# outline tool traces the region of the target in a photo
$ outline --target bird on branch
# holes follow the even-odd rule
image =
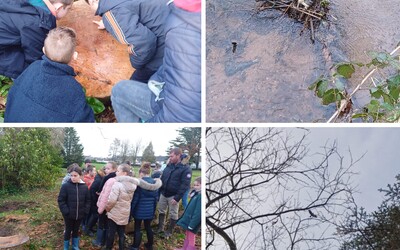
[[[317,215],[315,214],[310,210],[308,210],[308,211],[310,215],[310,217],[318,218],[317,217]]]

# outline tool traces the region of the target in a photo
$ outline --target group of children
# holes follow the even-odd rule
[[[125,243],[125,227],[133,217],[134,221],[134,231],[133,244],[129,249],[134,250],[139,249],[142,237],[141,226],[143,221],[148,241],[144,244],[145,249],[153,249],[154,239],[151,223],[154,218],[159,195],[158,189],[162,186],[160,178],[151,178],[151,163],[143,163],[139,170],[139,178],[135,178],[131,166],[127,164],[118,165],[113,162],[108,162],[104,169],[104,178],[101,169],[96,176],[96,169],[90,165],[86,167],[86,172],[84,176],[81,168],[75,163],[66,168],[68,173],[64,179],[58,198],[59,207],[65,221],[64,242],[64,250],[69,250],[71,236],[73,250],[79,249],[79,229],[81,225],[84,233],[91,235],[94,225],[98,222],[96,237],[92,245],[106,249],[113,249],[115,234],[119,236],[118,249],[124,249]],[[201,180],[199,176],[193,183],[193,190],[190,195],[191,199],[183,214],[177,223],[186,231],[186,238],[182,249],[195,249],[195,236],[201,226]]]
[[[121,43],[127,45],[131,64],[135,70],[131,77],[131,87],[141,81],[140,88],[146,86],[145,95],[139,89],[127,90],[122,82],[117,84],[112,94],[112,104],[118,121],[123,122],[154,121],[175,121],[200,122],[200,88],[201,62],[200,20],[201,0],[177,0],[172,4],[164,0],[86,0],[95,14],[101,16],[102,20],[97,22],[99,29],[105,29]],[[7,98],[5,117],[5,122],[94,122],[95,118],[92,110],[86,102],[85,95],[80,84],[74,78],[75,74],[73,68],[68,65],[77,56],[75,31],[67,27],[56,27],[56,20],[64,17],[70,9],[75,0],[0,0],[0,74],[15,79]],[[185,60],[176,65],[184,65],[185,69],[177,68],[180,72],[168,72],[170,63],[178,57],[171,57],[175,50],[185,54],[177,56]],[[174,115],[186,109],[191,112],[184,112],[177,118],[171,116],[161,119],[155,119],[160,111],[164,117],[164,101],[168,106],[167,111],[175,110]],[[167,95],[171,87],[177,92],[172,96],[192,96],[190,102],[176,100],[169,104]],[[126,109],[124,102],[141,100],[137,105],[146,112],[140,114],[133,110]],[[173,27],[169,27],[167,20],[175,20],[173,12],[180,13],[181,17]],[[168,53],[163,49],[172,41],[171,48],[179,43],[179,47]],[[183,29],[187,32],[182,38],[179,34],[178,29]],[[155,87],[153,83],[157,81],[163,84]],[[136,95],[149,98],[145,99],[134,98]],[[165,83],[165,93],[161,94],[163,87]],[[155,78],[147,84],[151,77]],[[191,24],[193,18],[195,25]]]

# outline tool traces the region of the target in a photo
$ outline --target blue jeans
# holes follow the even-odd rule
[[[139,82],[131,80],[122,80],[115,85],[112,89],[111,98],[112,106],[114,110],[115,115],[118,122],[140,122],[140,119],[146,121],[154,116],[153,111],[151,107],[151,103],[152,93],[146,84]]]

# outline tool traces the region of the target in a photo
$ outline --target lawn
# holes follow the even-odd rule
[[[57,199],[61,183],[61,176],[60,180],[54,188],[46,189],[38,189],[26,192],[22,192],[17,194],[0,197],[0,236],[7,236],[17,234],[25,234],[30,237],[30,241],[22,247],[14,249],[62,249],[64,224],[62,216],[58,208]],[[184,231],[177,226],[173,237],[167,240],[159,237],[155,234],[155,241],[154,250],[167,250],[182,246],[184,238]],[[80,249],[89,249],[87,250],[97,249],[90,244],[93,238],[86,236],[81,236]],[[196,242],[199,250],[201,243],[201,237],[199,232]],[[200,175],[201,171],[193,171],[193,180]],[[130,233],[127,237],[127,242],[132,243],[133,237]],[[154,223],[153,228],[157,227]],[[179,212],[182,213],[183,209]]]

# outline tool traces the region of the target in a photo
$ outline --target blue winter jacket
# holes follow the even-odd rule
[[[188,230],[194,233],[197,233],[200,228],[201,222],[201,193],[197,192],[191,199],[183,214],[179,220],[177,221],[177,225],[181,226],[183,229]]]
[[[162,183],[161,192],[165,197],[169,197],[174,196],[174,200],[178,202],[180,201],[184,194],[190,187],[191,179],[192,175],[192,171],[190,167],[181,163],[176,164],[169,164],[164,170],[162,174],[161,179]]]
[[[91,108],[86,102],[85,95],[81,85],[74,78],[75,74],[73,68],[66,64],[51,61],[45,55],[42,60],[34,61],[15,81],[9,92],[6,105],[5,118],[5,122],[94,122],[94,114]]]
[[[172,3],[169,5],[171,12],[166,21],[165,30],[166,34],[163,64],[155,74],[150,79],[165,83],[164,87],[159,96],[160,101],[156,101],[156,95],[152,94],[152,109],[155,116],[146,122],[201,122],[201,12],[189,12],[177,7]]]
[[[42,48],[46,37],[49,31],[56,27],[56,18],[50,12],[43,2],[36,7],[29,3],[35,1],[21,0],[0,0],[0,75],[4,75],[15,79],[33,62],[40,59],[43,55]]]
[[[168,15],[169,11],[166,0],[100,0],[98,9],[95,14],[101,16],[106,29],[110,33],[122,44],[126,44],[130,57],[131,64],[135,69],[144,68],[154,71],[156,71],[162,63],[162,59],[164,55],[164,47],[165,37],[164,26],[165,20]]]
[[[145,190],[138,186],[134,194],[131,204],[131,214],[134,219],[149,220],[153,219],[155,214],[158,197],[158,190],[153,191]],[[153,184],[155,183],[155,180],[150,177],[145,177],[141,180]]]

